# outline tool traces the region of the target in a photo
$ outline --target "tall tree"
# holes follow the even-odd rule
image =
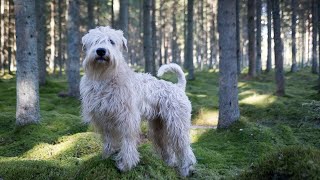
[[[50,70],[56,71],[55,70],[55,62],[54,64],[55,58],[55,39],[55,20],[55,1],[51,1],[50,4],[50,36],[50,51],[49,66]]]
[[[152,17],[151,21],[152,27],[152,58],[153,64],[152,68],[153,67],[152,71],[155,72],[156,72],[156,68],[155,64],[156,60],[156,53],[158,48],[157,47],[157,36],[156,19],[156,0],[152,0]]]
[[[79,30],[80,18],[79,20],[80,15],[79,10],[79,0],[69,0],[68,11],[67,33],[68,40],[67,47],[68,58],[67,63],[67,75],[69,88],[68,95],[72,97],[79,97],[80,93],[79,91],[80,75],[79,68],[80,70],[80,34]]]
[[[239,119],[240,113],[238,103],[237,73],[237,47],[235,43],[236,39],[236,14],[234,13],[236,10],[236,0],[218,0],[218,22],[219,42],[220,50],[219,73],[219,115],[218,128],[226,128]]]
[[[17,43],[17,64],[16,81],[17,89],[16,87],[17,95],[16,120],[16,125],[25,125],[31,123],[36,123],[40,121],[39,93],[38,66],[37,44],[36,21],[35,0],[15,0],[16,33],[17,35],[16,39]]]
[[[255,77],[256,75],[256,48],[255,43],[256,45],[255,36],[255,23],[254,19],[255,19],[256,0],[248,0],[248,5],[247,3],[248,11],[248,41],[249,39],[248,45],[249,51],[248,49],[249,63],[249,69],[248,73],[249,77]]]
[[[45,51],[46,43],[46,10],[46,1],[42,0],[36,0],[37,29],[37,34],[38,34],[37,38],[37,42],[38,46],[37,46],[39,74],[39,83],[40,85],[44,85],[46,82],[46,49]]]
[[[129,0],[120,0],[120,5],[119,22],[119,27],[123,32],[125,37],[128,38],[128,24],[129,16],[128,18],[129,14]]]
[[[240,51],[241,47],[240,36],[240,0],[236,0],[236,37],[237,53],[237,74],[239,75],[241,72],[241,55]]]
[[[95,0],[87,0],[87,10],[88,16],[87,18],[88,22],[87,27],[88,25],[88,29],[93,29],[95,26],[94,14],[94,10]],[[58,0],[60,1],[62,0]]]
[[[58,36],[59,39],[58,44],[58,58],[57,56],[59,67],[59,76],[62,76],[63,63],[62,58],[63,60],[62,55],[63,57],[62,48],[62,18],[63,13],[62,4],[62,0],[58,0],[58,15],[59,13],[58,20],[58,33],[59,31]],[[90,22],[89,26],[93,25]]]
[[[177,27],[177,23],[176,19],[177,13],[176,11],[172,11],[172,38],[171,42],[172,54],[172,62],[177,63],[178,61],[178,47],[179,49],[177,41],[178,40]],[[176,0],[173,3],[173,9],[177,9],[178,3],[178,1]]]
[[[319,34],[318,39],[319,37],[318,42],[318,49],[319,57],[318,55],[319,63],[319,67],[318,65],[319,70],[318,73],[319,71],[318,76],[319,74],[318,81],[318,93],[320,93],[320,4],[318,1],[318,32]]]
[[[292,32],[292,59],[291,72],[296,72],[297,70],[296,52],[296,14],[297,4],[296,0],[291,0],[292,16],[292,22],[291,26]]]
[[[209,69],[212,69],[214,64],[215,66],[217,62],[217,46],[216,27],[215,18],[216,20],[216,13],[214,11],[214,5],[212,0],[210,6],[212,17],[210,21],[210,52]]]
[[[281,37],[280,17],[280,12],[279,1],[281,0],[272,0],[272,4],[273,10],[272,15],[273,13],[273,20],[274,38],[274,42],[275,62],[275,68],[276,88],[276,94],[279,96],[283,96],[285,93],[285,82],[284,78],[283,59],[283,43]]]
[[[306,61],[306,56],[305,58],[306,52],[306,46],[307,48],[306,41],[306,17],[304,11],[303,13],[302,11],[301,16],[302,21],[300,22],[301,26],[302,35],[301,39],[302,43],[300,44],[302,44],[301,51],[301,66],[303,69],[304,65],[305,61]]]
[[[193,2],[195,1],[191,0],[188,0],[187,11],[188,15],[187,16],[187,35],[185,53],[185,68],[188,69],[188,80],[192,80],[195,79],[194,74],[193,54]]]
[[[144,43],[144,48],[145,66],[145,72],[151,73],[151,74],[155,75],[155,72],[153,71],[154,61],[152,58],[152,30],[151,15],[152,1],[148,0],[144,0],[143,9],[143,23],[144,21],[143,27]]]
[[[320,26],[316,23],[318,23],[318,5],[317,7],[318,0],[313,0],[312,3],[312,37],[312,73],[317,74],[318,72],[317,65],[318,67],[317,58],[317,42],[318,28],[316,27]]]
[[[267,57],[266,72],[270,72],[270,71],[272,68],[272,53],[271,48],[272,44],[271,37],[272,26],[271,19],[272,19],[271,15],[272,9],[271,4],[271,0],[267,0],[267,25],[268,37],[267,41],[268,45],[267,50]]]
[[[4,73],[4,52],[5,48],[4,47],[4,27],[5,29],[4,22],[4,14],[5,13],[0,13],[0,38],[1,36],[0,43],[0,75],[3,75]],[[4,0],[0,0],[0,11],[2,12],[2,8],[3,9],[5,5],[4,4]]]
[[[256,0],[256,49],[257,47],[256,56],[256,72],[258,75],[261,74],[262,69],[261,52],[261,43],[262,39],[261,38],[261,23],[262,5],[261,0]]]
[[[14,8],[14,2],[13,0],[9,0],[9,20],[8,27],[9,31],[8,38],[8,62],[7,66],[9,74],[12,74],[11,67],[13,65],[12,61],[16,58],[14,58],[15,44],[14,45],[15,41],[14,39],[15,35],[15,31]]]

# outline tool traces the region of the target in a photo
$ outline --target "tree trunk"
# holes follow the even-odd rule
[[[301,24],[302,28],[301,26],[302,30],[302,45],[301,49],[302,47],[301,58],[301,68],[304,68],[304,66],[306,59],[306,47],[309,47],[306,44],[306,20],[305,15],[302,11],[301,15],[302,17],[301,16],[302,20]]]
[[[317,1],[319,0],[313,0],[312,7],[312,40],[312,73],[317,74],[318,72],[318,70],[317,65],[318,67],[317,58],[317,44],[318,24],[317,25],[318,21]]]
[[[46,82],[46,58],[45,60],[46,54],[46,49],[45,51],[46,43],[46,6],[45,1],[41,0],[36,0],[36,4],[37,22],[37,34],[38,32],[37,42],[38,46],[37,46],[39,74],[39,85],[44,85]]]
[[[219,42],[217,42],[216,33],[216,28],[215,21],[216,15],[213,9],[214,7],[213,2],[211,2],[211,8],[210,8],[212,12],[212,18],[210,22],[210,54],[209,69],[212,69],[215,65],[216,67],[217,59],[217,45],[215,45]]]
[[[58,0],[58,11],[59,15],[58,20],[58,30],[59,34],[58,49],[58,55],[57,59],[58,57],[59,71],[59,75],[61,78],[62,74],[63,64],[62,57],[63,53],[62,52],[62,0]]]
[[[185,52],[185,66],[188,70],[188,80],[193,80],[195,79],[194,74],[193,54],[193,2],[195,1],[191,0],[188,0],[187,11],[188,12],[187,19],[187,36]]]
[[[174,10],[172,12],[172,38],[171,42],[172,56],[172,61],[173,63],[177,63],[178,61],[177,62],[178,53],[177,55],[178,51],[178,45],[177,40],[178,42],[177,27],[176,20],[177,12]],[[177,8],[177,4],[179,3],[175,0],[173,3],[173,9],[178,9]]]
[[[241,47],[240,36],[240,0],[236,0],[236,37],[237,53],[237,74],[240,75],[241,71],[241,55],[240,51]]]
[[[318,39],[319,37],[318,42],[318,53],[319,57],[318,55],[319,61],[319,67],[318,65],[319,70],[318,73],[319,71],[318,76],[319,74],[318,81],[318,93],[320,93],[320,4],[319,2],[317,3],[318,7],[318,34],[319,32]]]
[[[55,1],[51,1],[50,6],[50,50],[49,67],[51,71],[55,71],[54,63],[55,57]]]
[[[256,0],[256,17],[257,15],[256,24],[256,46],[257,50],[256,59],[256,72],[259,76],[260,75],[262,70],[261,53],[261,21],[261,12],[262,7],[261,0]]]
[[[80,93],[79,93],[80,71],[79,73],[80,65],[80,37],[79,26],[80,22],[79,16],[80,18],[79,9],[79,0],[69,0],[68,14],[67,31],[67,36],[68,40],[67,47],[68,54],[67,67],[67,74],[69,89],[68,95],[72,97],[79,97]]]
[[[38,123],[40,120],[39,93],[38,65],[37,44],[36,21],[35,0],[15,0],[16,31],[17,37],[16,39],[17,43],[17,64],[16,81],[17,89],[16,87],[17,95],[16,118],[16,125],[25,125],[31,123]]]
[[[113,9],[114,4],[114,0],[111,0],[111,25],[114,29],[115,25],[115,21],[114,8]]]
[[[95,0],[87,0],[87,9],[88,17],[87,21],[88,19],[88,25],[87,23],[88,28],[89,29],[87,30],[92,29],[95,27],[94,10]]]
[[[14,44],[15,40],[14,39],[15,35],[15,31],[14,14],[14,2],[13,0],[9,0],[9,26],[8,43],[8,65],[7,63],[8,73],[11,74],[12,74],[11,68],[13,59],[15,59],[13,54],[14,54],[15,45]]]
[[[128,38],[128,22],[129,18],[128,15],[129,11],[128,8],[129,4],[129,0],[120,0],[120,6],[119,23],[119,28],[123,31],[124,35],[124,37]]]
[[[268,34],[268,38],[267,43],[268,41],[267,54],[267,59],[266,72],[270,72],[272,68],[272,52],[271,48],[272,44],[270,43],[272,43],[271,38],[272,40],[271,33],[272,29],[272,25],[271,18],[272,20],[271,13],[272,9],[271,4],[271,0],[267,0],[267,24]]]
[[[4,35],[4,13],[0,13],[0,34],[1,38],[0,43],[0,75],[3,75],[4,73],[4,38],[5,40]],[[4,7],[4,0],[0,0],[0,9],[2,10]]]
[[[239,119],[240,113],[238,103],[237,73],[237,47],[235,43],[236,41],[236,14],[234,13],[236,10],[236,0],[218,0],[218,20],[219,42],[220,47],[219,76],[219,115],[218,128],[226,128]]]
[[[275,72],[276,84],[277,88],[276,91],[276,95],[281,96],[283,96],[285,93],[285,82],[284,78],[283,59],[283,43],[281,37],[280,17],[280,11],[279,4],[279,0],[272,0],[273,10],[274,37],[274,41],[275,63]]]
[[[256,4],[255,0],[248,0],[248,40],[249,40],[248,45],[249,67],[248,76],[251,77],[255,77],[256,75],[256,50],[255,43],[256,45],[255,36],[255,20],[254,22],[255,14],[255,10]]]
[[[291,72],[296,72],[297,70],[296,53],[296,11],[297,5],[296,0],[291,0],[292,16],[292,26],[291,24],[292,32],[292,61]]]
[[[155,72],[153,70],[153,65],[154,61],[152,58],[152,30],[151,15],[152,1],[148,0],[144,0],[144,7],[143,5],[144,12],[143,17],[144,25],[144,31],[143,29],[144,35],[144,48],[145,66],[145,72],[150,73],[155,76]]]
[[[156,58],[156,53],[158,48],[157,47],[157,39],[156,32],[157,34],[156,21],[156,0],[152,0],[152,17],[151,21],[152,27],[152,70],[155,74],[156,72],[156,68],[155,64],[156,60],[157,56]]]

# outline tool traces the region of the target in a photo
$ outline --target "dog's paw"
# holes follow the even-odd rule
[[[179,167],[179,172],[182,177],[186,177],[191,175],[194,174],[195,170],[194,170],[193,166],[188,166],[190,167],[180,168]]]

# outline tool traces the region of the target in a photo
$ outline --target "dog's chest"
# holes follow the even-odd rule
[[[109,87],[113,85],[109,83],[107,83],[101,84],[92,82],[84,89],[82,89],[82,103],[85,109],[89,112],[99,116],[113,116],[117,110],[116,110],[119,106],[120,101],[117,98],[114,87],[113,89]]]

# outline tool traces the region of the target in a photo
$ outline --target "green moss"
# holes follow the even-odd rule
[[[312,111],[317,108],[315,100],[320,100],[320,96],[313,87],[316,83],[317,76],[310,73],[308,68],[298,72],[286,74],[286,97],[275,97],[274,73],[264,74],[254,79],[248,80],[243,74],[239,79],[239,95],[241,115],[240,120],[227,129],[222,130],[210,129],[192,129],[192,147],[197,159],[196,171],[189,179],[219,179],[264,177],[256,174],[266,172],[266,177],[276,177],[308,178],[319,177],[315,168],[319,170],[320,128],[319,120],[316,112]],[[79,100],[71,98],[60,98],[56,94],[67,89],[66,78],[54,78],[49,76],[47,84],[40,88],[41,124],[15,127],[15,119],[16,91],[14,78],[0,79],[0,178],[7,179],[180,179],[174,168],[167,167],[160,158],[155,154],[149,141],[143,141],[139,146],[141,161],[132,171],[121,173],[117,170],[112,159],[103,159],[101,154],[102,146],[100,137],[96,134],[91,126],[86,125],[81,122]],[[216,116],[218,111],[218,73],[210,71],[211,72],[196,72],[196,80],[188,82],[186,92],[193,105],[193,124],[205,122],[196,119],[207,118],[211,120],[208,116]],[[146,135],[148,130],[147,123],[142,123],[142,134]],[[175,75],[166,75],[165,78],[175,82]],[[282,153],[283,158],[280,160],[276,158]],[[302,145],[309,148],[301,148]]]
[[[253,164],[250,169],[241,174],[241,179],[318,179],[320,176],[320,151],[316,149],[311,148],[307,148],[299,146],[290,146],[281,149],[273,153],[271,153],[260,159],[257,164]]]

